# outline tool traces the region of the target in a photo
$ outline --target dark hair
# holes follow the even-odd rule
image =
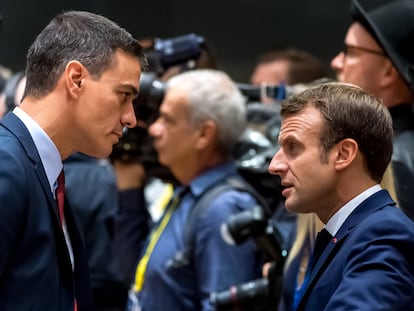
[[[259,55],[257,64],[269,63],[275,61],[282,60],[286,60],[289,64],[288,79],[287,83],[291,85],[299,83],[308,83],[318,79],[329,77],[329,73],[323,62],[317,57],[306,51],[294,48],[281,48],[266,51]]]
[[[357,143],[359,148],[365,159],[365,164],[369,174],[375,181],[380,182],[385,171],[391,159],[392,151],[392,138],[393,134],[392,125],[392,120],[389,112],[380,99],[358,87],[349,84],[339,83],[325,83],[309,89],[290,97],[281,103],[281,113],[283,117],[299,112],[308,106],[312,106],[320,110],[323,117],[323,127],[320,134],[321,150],[321,158],[326,161],[328,151],[337,143],[344,139],[349,138],[354,139]]]
[[[142,66],[145,67],[146,62],[141,45],[127,31],[105,17],[93,13],[78,11],[70,11],[58,15],[47,25],[37,37],[27,53],[26,74],[27,82],[24,96],[43,97],[52,91],[69,61],[77,60],[84,65],[94,78],[98,78],[111,64],[115,51],[119,49],[136,56],[140,61]]]

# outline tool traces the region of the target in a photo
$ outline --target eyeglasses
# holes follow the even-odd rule
[[[379,51],[368,48],[353,45],[345,44],[344,44],[342,52],[343,52],[345,56],[350,54],[351,52],[351,50],[359,50],[368,53],[375,54],[380,56],[387,57],[386,53],[382,51]]]

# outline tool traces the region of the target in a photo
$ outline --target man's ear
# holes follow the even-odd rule
[[[78,97],[79,93],[83,90],[83,86],[84,78],[86,74],[86,69],[79,61],[73,60],[68,63],[65,69],[64,76],[65,86],[68,92],[69,95],[73,97]]]
[[[217,131],[217,126],[215,122],[211,120],[207,120],[203,122],[198,131],[198,137],[196,145],[196,147],[202,149],[206,147],[207,146],[211,145],[211,141],[212,141],[216,139]]]
[[[382,75],[383,79],[380,83],[383,87],[388,86],[394,83],[400,76],[399,72],[397,70],[390,60],[386,60],[382,68],[383,73]]]
[[[348,138],[337,143],[336,148],[336,159],[334,159],[335,163],[335,168],[338,170],[342,170],[350,166],[357,156],[359,149],[357,142],[354,139]]]

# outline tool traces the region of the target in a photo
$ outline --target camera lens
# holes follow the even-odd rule
[[[233,286],[229,289],[221,292],[212,293],[210,296],[210,301],[215,307],[217,311],[231,311],[242,310],[261,311],[269,309],[269,280],[264,278],[245,283],[237,286]]]

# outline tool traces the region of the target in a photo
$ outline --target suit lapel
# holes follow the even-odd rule
[[[30,134],[26,127],[20,119],[19,119],[14,113],[10,112],[1,119],[1,124],[11,132],[19,141],[23,147],[28,157],[32,162],[34,166],[34,170],[36,174],[48,201],[48,206],[54,216],[55,219],[58,225],[59,223],[58,216],[56,207],[56,203],[53,197],[47,177],[42,163],[36,147]]]
[[[371,214],[378,210],[390,205],[396,205],[386,190],[381,190],[368,198],[359,205],[350,215],[330,242],[321,255],[312,272],[310,275],[298,306],[297,310],[304,310],[306,302],[316,283],[337,253],[348,236],[354,227]]]
[[[78,310],[92,310],[92,306],[93,304],[91,298],[92,296],[89,277],[90,273],[88,265],[88,259],[83,236],[80,231],[75,220],[75,216],[72,212],[69,202],[65,199],[65,219],[68,231],[70,233],[70,237],[74,259],[74,282],[76,290],[76,297],[78,304]]]
[[[33,168],[47,199],[49,209],[53,216],[54,230],[56,234],[56,243],[59,268],[62,274],[62,283],[68,288],[72,290],[75,282],[76,293],[78,304],[78,310],[92,310],[91,292],[90,287],[88,262],[83,239],[76,225],[74,218],[67,200],[65,198],[65,217],[73,251],[75,263],[74,279],[68,250],[66,246],[65,237],[59,222],[55,199],[53,197],[44,167],[32,138],[28,130],[18,117],[12,113],[8,113],[0,120],[0,124],[10,131],[22,145],[28,157],[33,164]]]

